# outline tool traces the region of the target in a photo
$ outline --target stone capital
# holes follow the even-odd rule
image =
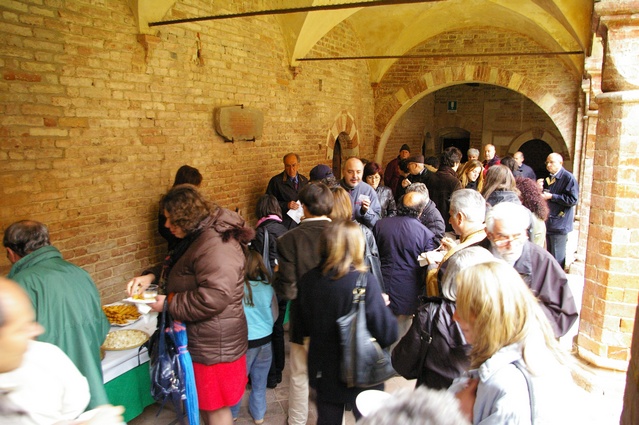
[[[604,52],[601,87],[603,92],[612,92],[639,89],[639,55],[635,52],[639,51],[639,0],[633,0],[604,0],[595,4],[595,10],[597,22],[597,33],[602,39],[604,46]]]

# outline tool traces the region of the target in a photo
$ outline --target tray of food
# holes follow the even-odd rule
[[[115,351],[126,350],[136,348],[148,341],[149,335],[141,330],[129,329],[124,330],[118,330],[109,332],[102,346],[103,349],[109,351]]]
[[[104,305],[102,308],[109,321],[112,326],[126,326],[136,322],[142,317],[135,305],[120,303],[113,303],[115,304]]]

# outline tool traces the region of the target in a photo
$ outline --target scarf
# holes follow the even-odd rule
[[[273,220],[281,223],[282,221],[282,219],[278,216],[274,214],[273,214],[260,218],[256,224],[256,228],[258,227],[264,222],[268,220]]]

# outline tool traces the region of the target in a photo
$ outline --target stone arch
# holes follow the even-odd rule
[[[340,145],[342,158],[353,156],[359,156],[359,132],[353,116],[347,110],[342,110],[335,118],[331,127],[328,131],[326,142],[327,150],[327,159],[332,160],[335,143],[341,133],[345,133],[350,141],[348,144],[344,143],[344,137],[340,138]]]
[[[528,141],[534,139],[542,140],[552,147],[554,152],[560,153],[565,158],[569,158],[569,153],[566,146],[562,146],[562,144],[556,137],[546,130],[539,128],[531,129],[521,134],[513,140],[509,146],[508,153],[511,155],[518,151],[521,146]]]
[[[565,165],[571,170],[572,161],[570,154],[566,146],[551,133],[541,128],[533,128],[521,134],[512,141],[508,149],[508,154],[511,156],[518,151],[523,144],[531,140],[542,140],[550,146],[554,152],[560,153],[564,159]]]
[[[446,67],[424,73],[420,77],[408,82],[393,94],[388,96],[382,100],[376,109],[375,121],[377,149],[375,157],[377,162],[382,162],[385,147],[394,127],[400,118],[408,109],[425,96],[448,86],[467,83],[481,83],[499,86],[519,93],[527,97],[544,111],[561,131],[562,127],[558,123],[570,122],[575,121],[563,109],[555,96],[527,77],[518,73],[486,65],[475,65],[469,64],[464,66]],[[568,135],[562,133],[564,140],[569,140]],[[558,150],[563,152],[568,150],[565,146]]]
[[[443,151],[443,142],[445,138],[470,138],[470,132],[466,128],[463,123],[459,123],[457,126],[440,128],[437,132],[432,144],[433,153],[437,154],[441,151]],[[463,152],[463,156],[466,157],[466,152]]]

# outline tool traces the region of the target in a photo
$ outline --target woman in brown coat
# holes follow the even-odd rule
[[[166,295],[158,295],[156,303],[150,305],[154,311],[162,311],[164,299],[168,298],[168,308],[173,318],[186,323],[189,348],[193,361],[199,405],[205,424],[233,424],[230,408],[242,398],[246,381],[247,327],[242,305],[245,261],[242,246],[252,239],[254,232],[238,214],[210,204],[192,185],[181,185],[173,188],[162,198],[161,207],[167,219],[166,226],[180,241],[168,255],[163,264],[132,279],[127,286],[129,294],[138,293],[153,282],[158,282]]]

